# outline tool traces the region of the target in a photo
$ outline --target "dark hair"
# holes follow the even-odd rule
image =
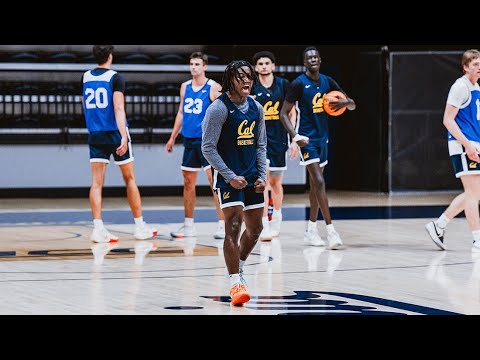
[[[305,57],[305,55],[308,51],[312,51],[312,50],[317,52],[320,56],[320,53],[318,49],[315,47],[311,46],[306,48],[303,50],[303,57]]]
[[[110,54],[113,54],[114,46],[112,45],[94,45],[93,48],[93,54],[96,61],[99,65],[106,63]]]
[[[253,66],[248,62],[244,60],[234,60],[228,64],[224,72],[222,82],[222,92],[233,91],[234,87],[233,78],[240,78],[240,72],[239,70],[243,67],[248,67],[250,70],[250,74],[245,74],[253,81],[254,85],[257,80],[257,75],[255,71]]]
[[[273,63],[277,62],[273,53],[269,51],[261,51],[256,53],[255,52],[252,59],[254,67],[255,66],[258,60],[263,57],[269,58],[272,62]]]
[[[208,55],[201,52],[193,52],[190,56],[190,60],[193,59],[197,58],[203,60],[204,65],[208,65]]]

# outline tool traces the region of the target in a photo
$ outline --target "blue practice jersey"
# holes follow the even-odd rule
[[[87,128],[90,133],[101,131],[113,131],[118,130],[115,117],[113,99],[114,88],[113,83],[116,76],[119,76],[116,71],[98,68],[84,73],[83,78],[83,100],[85,119]]]
[[[298,134],[308,136],[311,144],[316,145],[324,144],[328,142],[328,123],[329,115],[323,110],[323,101],[326,94],[333,90],[337,90],[344,92],[333,79],[326,75],[320,74],[319,81],[314,81],[305,74],[301,74],[292,82],[290,90],[287,95],[286,100],[291,103],[297,102],[297,116],[299,120],[297,124],[298,128]]]
[[[280,120],[280,111],[284,101],[289,84],[288,80],[277,76],[275,76],[271,87],[266,88],[258,81],[254,86],[251,93],[259,103],[263,106],[267,137],[267,150],[269,154],[278,154],[285,153],[288,148],[288,134]]]
[[[223,126],[217,146],[218,153],[228,167],[238,176],[243,176],[248,183],[248,187],[253,186],[255,182],[260,176],[257,167],[257,143],[259,134],[258,125],[260,113],[254,99],[250,97],[247,98],[249,108],[246,114],[242,113],[237,107],[229,98],[227,94],[224,93],[218,98],[224,103],[228,110],[227,118]],[[222,175],[218,173],[216,181],[216,188],[229,188],[231,187],[224,179]]]
[[[183,121],[181,133],[183,137],[190,138],[202,138],[202,122],[204,118],[207,107],[211,104],[210,95],[211,86],[214,82],[213,80],[209,79],[203,87],[197,91],[194,91],[192,87],[192,80],[187,81],[183,104]]]
[[[459,109],[455,119],[457,124],[464,135],[468,140],[473,141],[480,142],[480,88],[478,84],[472,84],[465,75],[457,80],[451,88],[448,96],[447,103],[453,105]],[[448,132],[448,140],[452,140],[455,138]]]

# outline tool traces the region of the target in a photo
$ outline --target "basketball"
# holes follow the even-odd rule
[[[323,105],[324,111],[328,114],[332,116],[338,116],[344,113],[346,109],[346,107],[344,107],[338,110],[334,111],[329,105],[330,101],[335,101],[340,98],[345,99],[346,99],[346,96],[342,92],[335,90],[326,94],[324,98]]]

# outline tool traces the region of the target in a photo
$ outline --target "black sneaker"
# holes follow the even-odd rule
[[[444,244],[444,234],[445,230],[440,228],[433,221],[425,225],[425,227],[432,240],[437,246],[443,250],[447,250]]]

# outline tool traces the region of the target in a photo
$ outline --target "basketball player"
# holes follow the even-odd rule
[[[319,206],[326,224],[328,244],[330,249],[339,249],[344,244],[332,224],[323,174],[324,168],[328,163],[327,153],[329,136],[328,129],[328,123],[329,115],[324,112],[323,105],[323,98],[329,91],[336,90],[345,93],[340,87],[335,80],[330,77],[320,73],[321,58],[318,50],[314,47],[307,47],[303,52],[303,62],[307,72],[297,77],[292,83],[290,89],[287,94],[280,113],[281,120],[291,137],[301,148],[301,165],[306,166],[309,174],[310,186],[310,219],[304,235],[304,242],[314,246],[325,246],[325,242],[321,238],[318,232],[317,221]],[[356,106],[354,99],[348,98],[330,102],[333,110],[345,107],[349,110],[354,110]],[[298,132],[292,126],[288,115],[296,103],[299,114]]]
[[[266,203],[262,220],[263,228],[260,238],[261,241],[267,241],[275,237],[279,236],[282,219],[281,207],[282,207],[284,193],[282,183],[283,174],[287,167],[286,157],[289,146],[288,134],[280,120],[280,110],[290,83],[287,79],[274,75],[275,65],[275,58],[274,54],[268,51],[261,51],[253,55],[253,64],[259,80],[254,86],[252,90],[252,96],[263,106],[265,115],[267,138],[267,186],[271,187],[274,210],[270,224],[268,220],[268,191],[265,191]],[[289,114],[289,118],[293,126],[295,126],[296,118],[296,111],[293,106]],[[297,156],[299,151],[294,142],[291,151],[291,161]]]
[[[463,76],[455,81],[451,87],[448,95],[442,123],[448,129],[448,148],[456,177],[461,179],[464,191],[454,199],[444,213],[435,221],[426,224],[426,229],[434,243],[441,249],[445,250],[444,238],[445,228],[454,217],[464,210],[473,239],[472,252],[480,252],[480,224],[478,203],[480,199],[480,114],[478,107],[480,100],[480,87],[478,83],[480,76],[480,52],[474,48],[464,52],[462,59]]]
[[[89,134],[88,138],[92,176],[92,183],[89,196],[93,218],[94,228],[90,239],[98,243],[118,242],[118,237],[107,231],[102,220],[102,192],[105,176],[106,168],[112,154],[115,162],[119,166],[126,185],[128,201],[134,218],[135,226],[134,238],[141,240],[151,238],[157,235],[157,231],[146,225],[143,219],[140,193],[136,183],[134,172],[134,159],[125,111],[124,101],[125,81],[122,75],[111,69],[114,47],[110,45],[93,45],[93,54],[98,65],[95,69],[85,72],[83,76],[83,104],[86,123]]]
[[[204,168],[211,188],[212,186],[212,176],[209,165],[201,152],[202,124],[207,107],[220,95],[221,85],[205,76],[208,65],[208,56],[200,52],[195,52],[190,55],[190,71],[192,79],[182,83],[180,90],[180,104],[170,138],[166,145],[167,152],[172,152],[176,139],[181,131],[183,137],[184,151],[181,169],[184,180],[183,196],[185,217],[183,226],[177,231],[171,233],[172,238],[195,237],[196,233],[194,222],[194,211],[196,199],[196,185],[198,172]],[[215,239],[223,239],[225,235],[224,217],[215,194],[213,191],[214,201],[219,220],[217,232],[213,235]]]
[[[266,151],[267,141],[263,107],[249,95],[256,80],[256,75],[252,65],[242,60],[236,60],[227,65],[223,75],[222,93],[207,110],[203,125],[202,152],[212,167],[214,175],[214,188],[217,192],[218,198],[225,217],[225,229],[226,233],[223,250],[230,281],[230,293],[232,305],[241,305],[251,299],[242,272],[243,266],[257,242],[262,229],[262,218],[264,206],[264,192],[266,184]],[[241,233],[242,221],[245,221],[245,230]]]

